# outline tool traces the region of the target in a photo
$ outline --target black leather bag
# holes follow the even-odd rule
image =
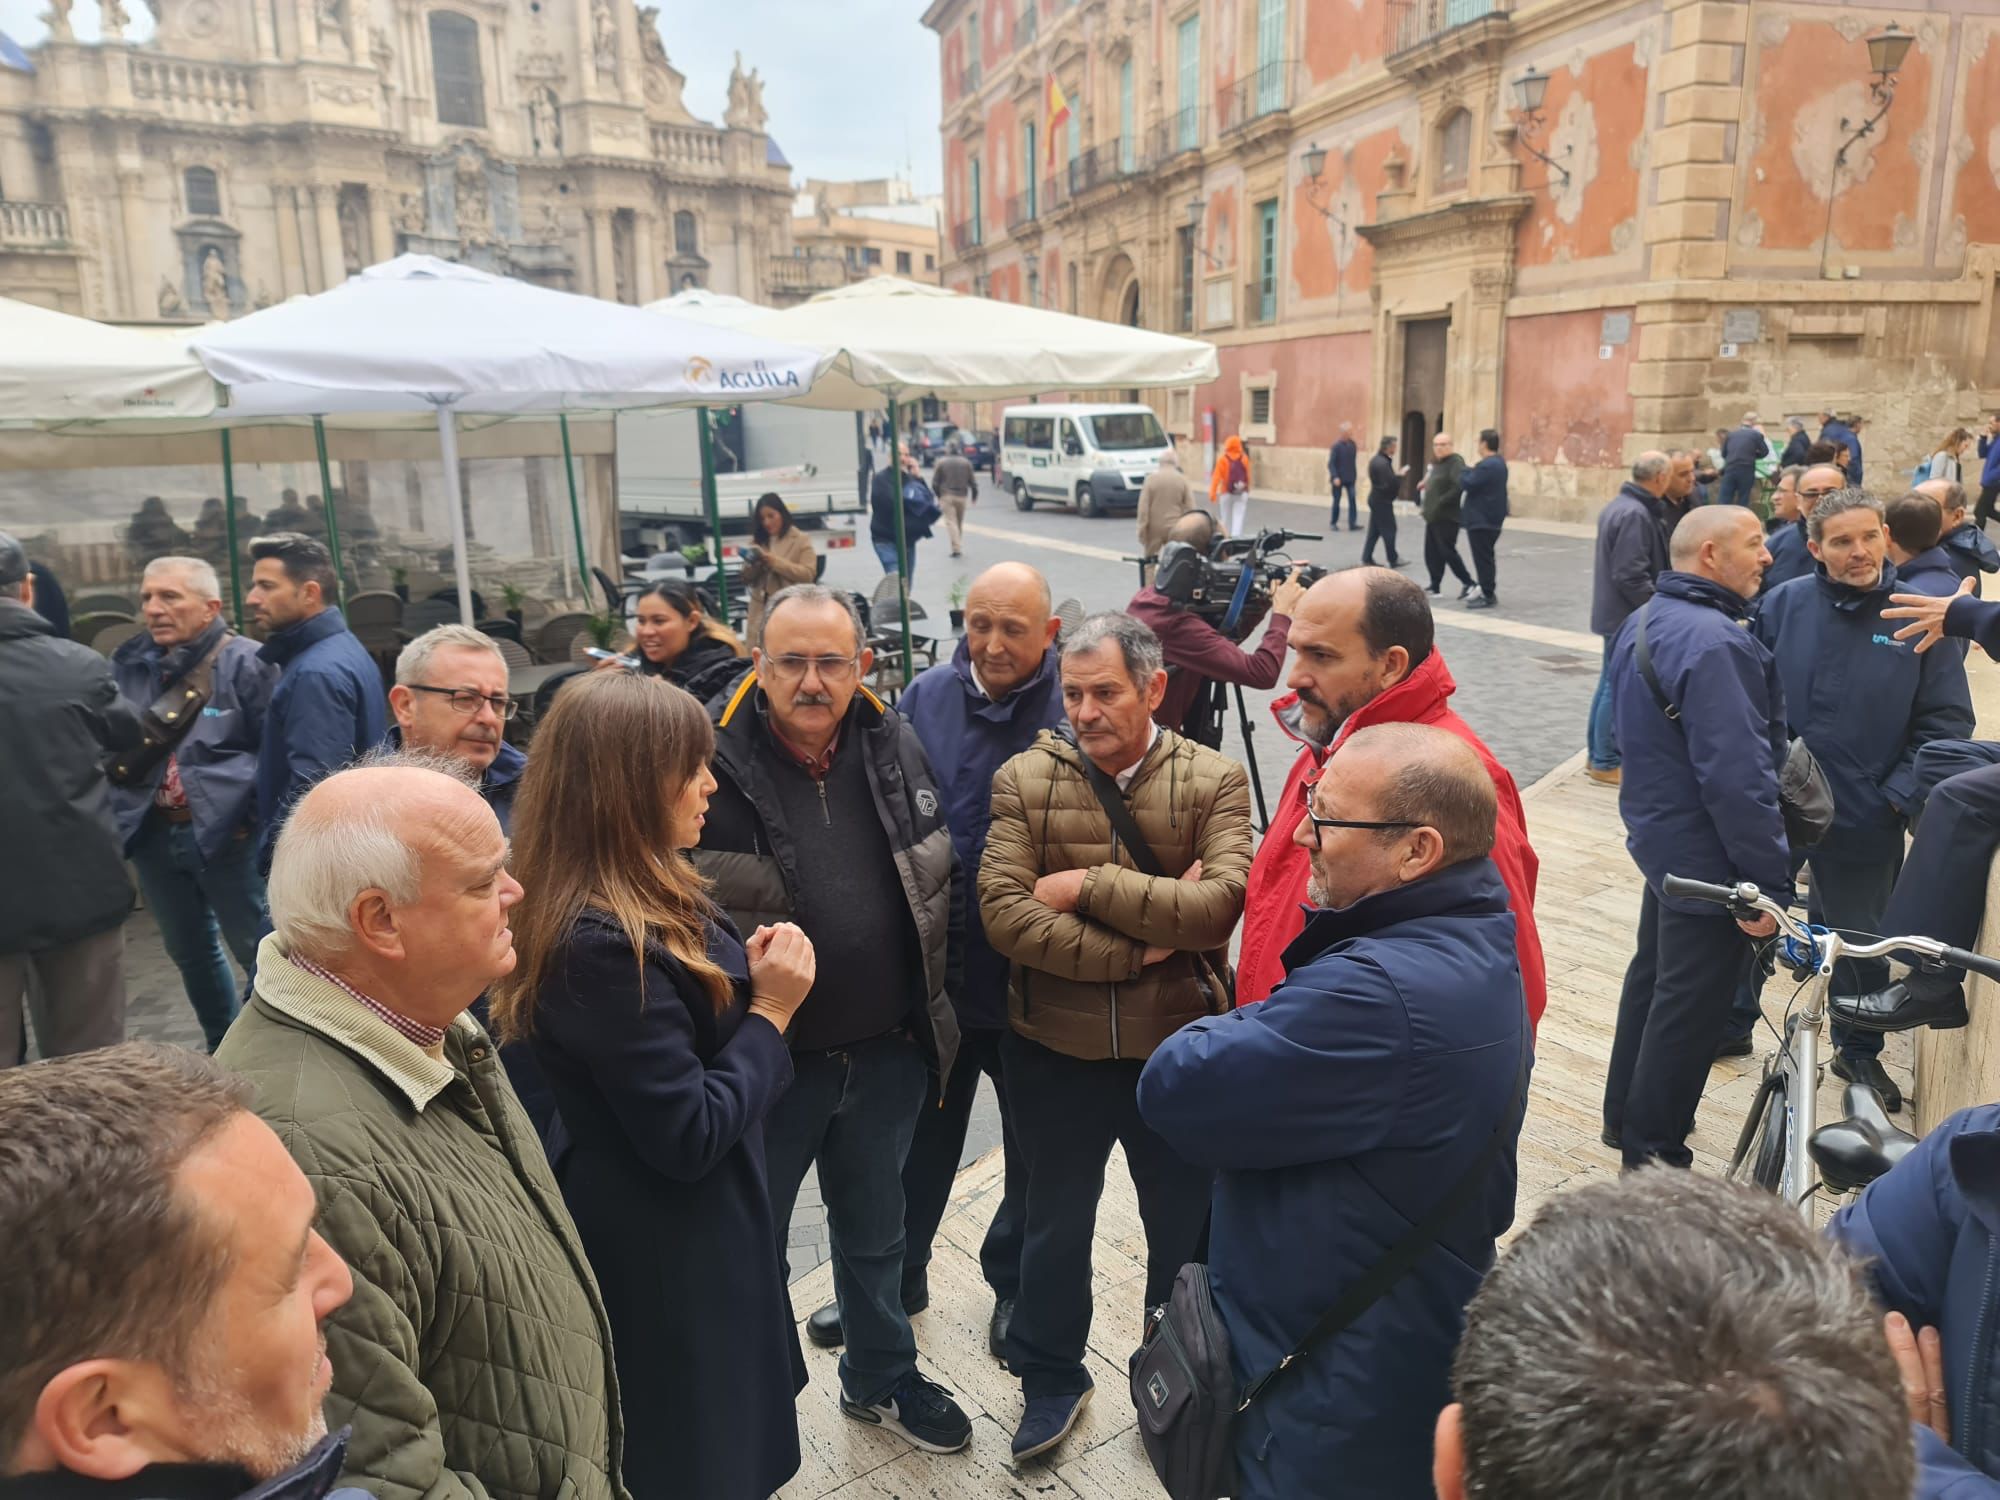
[[[1236,1419],[1265,1393],[1272,1383],[1316,1346],[1342,1332],[1394,1287],[1477,1197],[1502,1149],[1526,1112],[1531,1052],[1529,1037],[1524,1026],[1514,1098],[1477,1156],[1436,1204],[1363,1275],[1347,1287],[1337,1301],[1287,1355],[1238,1394],[1233,1368],[1231,1340],[1214,1300],[1206,1265],[1188,1264],[1181,1269],[1168,1302],[1149,1321],[1142,1343],[1130,1362],[1130,1386],[1141,1440],[1156,1474],[1171,1500],[1218,1500],[1235,1492],[1234,1444]]]
[[[132,786],[144,782],[175,750],[213,697],[215,663],[233,634],[225,629],[215,642],[178,681],[167,686],[141,716],[142,737],[139,745],[107,757],[105,775],[117,786]]]
[[[1780,808],[1791,848],[1802,849],[1816,846],[1831,828],[1835,815],[1835,801],[1825,773],[1802,738],[1792,738],[1779,773],[1778,790]],[[1682,713],[1666,693],[1654,667],[1647,642],[1646,628],[1652,600],[1648,600],[1637,612],[1634,643],[1636,663],[1646,686],[1665,716],[1679,726]]]

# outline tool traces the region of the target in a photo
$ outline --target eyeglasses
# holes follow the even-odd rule
[[[843,682],[853,676],[858,667],[858,656],[809,656],[788,654],[765,657],[765,666],[774,678],[789,681],[799,681],[805,677],[809,668],[814,670],[822,681],[833,683]]]
[[[1313,798],[1317,783],[1317,777],[1302,784],[1300,788],[1300,799],[1306,816],[1313,828],[1313,841],[1315,849],[1320,848],[1322,829],[1341,828],[1378,831],[1426,826],[1418,822],[1407,820],[1375,821],[1326,818],[1320,816],[1313,810]]]
[[[453,710],[468,717],[477,713],[482,706],[489,706],[502,721],[514,719],[519,709],[519,701],[508,695],[487,696],[469,688],[446,688],[415,684],[404,684],[414,692],[420,692],[447,697]]]
[[[1796,490],[1800,499],[1817,500],[1838,492],[1839,486],[1829,486],[1824,488],[1802,489]]]

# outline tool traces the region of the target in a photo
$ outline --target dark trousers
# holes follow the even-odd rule
[[[253,829],[227,842],[213,860],[202,857],[193,823],[170,821],[156,809],[143,819],[129,854],[148,906],[156,918],[164,947],[175,964],[210,1051],[219,1045],[239,1009],[237,980],[225,953],[224,942],[246,972],[253,970],[256,946],[268,921],[264,880],[256,871],[257,842]]]
[[[1021,1379],[1026,1398],[1077,1393],[1091,1387],[1084,1360],[1092,1317],[1092,1239],[1106,1167],[1113,1144],[1123,1144],[1147,1239],[1146,1305],[1166,1301],[1181,1267],[1194,1256],[1208,1214],[1213,1174],[1183,1162],[1141,1119],[1135,1100],[1141,1060],[1085,1061],[1064,1056],[1010,1031],[1002,1040],[1001,1050],[1015,1126],[1027,1163],[1026,1228],[1019,1289],[1008,1341],[1008,1366]]]
[[[1996,513],[1996,504],[2000,504],[2000,484],[1982,486],[1974,511],[1974,521],[1983,531],[1988,520],[1993,519]]]
[[[804,1174],[815,1162],[829,1227],[835,1293],[846,1338],[839,1371],[848,1398],[868,1405],[880,1401],[916,1363],[915,1337],[901,1303],[905,1211],[901,1175],[920,1111],[925,1107],[931,1074],[916,1041],[900,1032],[837,1049],[793,1053],[794,1079],[764,1122],[767,1177],[780,1254],[789,1281],[788,1244],[792,1214]]]
[[[1442,521],[1426,522],[1424,540],[1425,556],[1432,592],[1440,590],[1447,567],[1463,586],[1471,586],[1474,581],[1458,550],[1457,544],[1460,528],[1458,521]]]
[[[1927,743],[1919,748],[1914,765],[1918,788],[1910,812],[1912,824],[1920,829],[1931,792],[1947,780],[1967,772],[2000,764],[2000,742],[1976,740],[1941,740]],[[1923,928],[1903,928],[1902,932],[1923,932]]]
[[[1379,501],[1372,499],[1368,502],[1369,522],[1363,545],[1361,561],[1365,565],[1373,565],[1375,547],[1379,538],[1386,548],[1389,565],[1394,566],[1399,560],[1396,547],[1397,529],[1393,499]]]
[[[1718,500],[1723,504],[1749,505],[1755,488],[1756,477],[1754,466],[1745,468],[1728,468],[1723,471],[1720,480]]]
[[[1347,522],[1349,529],[1355,529],[1358,524],[1357,499],[1355,482],[1351,480],[1332,480],[1332,507],[1330,526],[1337,529],[1341,521],[1341,500],[1344,492],[1346,502]]]
[[[1500,533],[1498,529],[1486,530],[1466,530],[1466,539],[1472,554],[1472,563],[1481,592],[1490,599],[1496,598],[1497,563],[1496,552]]]
[[[1630,1169],[1654,1160],[1686,1169],[1693,1160],[1686,1144],[1716,1050],[1744,971],[1752,960],[1753,944],[1727,915],[1687,915],[1664,906],[1649,883],[1643,894],[1636,949],[1624,979],[1604,1098],[1604,1125],[1621,1138],[1624,1165]]]
[[[921,1109],[903,1173],[905,1205],[905,1245],[903,1279],[905,1296],[926,1285],[926,1269],[959,1165],[981,1073],[992,1080],[999,1103],[1005,1164],[1003,1198],[981,1246],[982,1273],[999,1301],[1014,1299],[1019,1287],[1027,1176],[1013,1126],[1000,1056],[1003,1029],[963,1028],[955,1063],[945,1087],[941,1106]]]
[[[1882,920],[1887,935],[1923,934],[1962,948],[1975,948],[1985,909],[1985,895],[1992,861],[2000,845],[2000,762],[1944,780],[1933,789]]]

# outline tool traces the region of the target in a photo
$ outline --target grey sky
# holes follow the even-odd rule
[[[687,78],[686,101],[696,116],[719,122],[734,52],[762,75],[769,130],[793,164],[796,176],[838,179],[897,175],[912,167],[919,191],[938,192],[941,186],[938,38],[919,24],[924,0],[718,0],[697,6],[684,0],[662,0],[662,33],[669,59]],[[46,0],[0,0],[0,29],[26,47],[42,39]],[[97,36],[95,0],[78,0],[71,19],[79,37]],[[149,34],[152,22],[145,5],[127,0],[135,39]]]

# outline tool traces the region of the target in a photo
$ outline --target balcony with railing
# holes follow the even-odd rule
[[[726,169],[725,132],[712,127],[671,124],[655,124],[650,127],[652,151],[655,158],[671,170],[698,176],[721,176]]]
[[[1074,198],[1099,187],[1138,175],[1146,166],[1135,138],[1113,137],[1088,149],[1069,162],[1067,176],[1070,196]]]
[[[828,254],[795,254],[791,256],[772,256],[768,263],[771,287],[775,293],[806,296],[843,286],[861,277],[861,269],[849,265],[841,256]]]
[[[1161,165],[1180,153],[1198,150],[1201,146],[1202,116],[1199,107],[1190,106],[1169,115],[1151,127],[1146,137],[1144,156],[1153,166]]]
[[[1040,194],[1024,192],[1010,196],[1005,202],[1005,225],[1008,232],[1012,233],[1035,222],[1040,204]]]
[[[51,248],[68,244],[70,236],[67,209],[62,204],[28,201],[0,200],[0,245],[30,248]]]
[[[1216,101],[1215,121],[1218,139],[1248,129],[1262,121],[1274,120],[1287,112],[1292,104],[1294,63],[1290,60],[1277,60],[1261,66],[1219,94]]]
[[[1446,54],[1456,54],[1460,43],[1474,44],[1489,27],[1480,25],[1495,17],[1499,28],[1508,25],[1509,0],[1389,0],[1385,53],[1392,58],[1421,49],[1429,52],[1438,43]]]
[[[953,250],[958,255],[962,256],[979,247],[983,241],[983,226],[979,220],[973,219],[958,222],[952,226],[951,237]]]
[[[196,122],[232,124],[249,122],[257,107],[257,73],[252,67],[137,54],[126,57],[131,95],[141,105],[171,118]]]

